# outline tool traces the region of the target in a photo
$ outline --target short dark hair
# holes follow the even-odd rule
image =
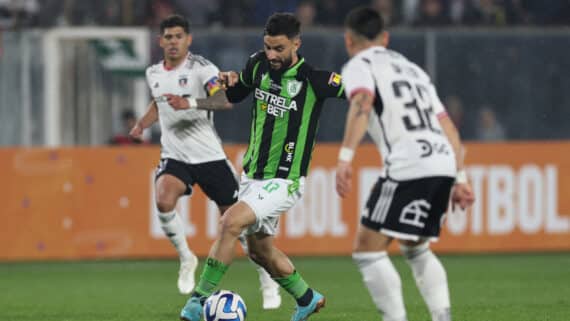
[[[369,7],[359,7],[350,11],[347,16],[345,22],[345,27],[346,27],[369,40],[373,40],[379,35],[381,34],[384,29],[384,23],[382,18],[380,14],[375,10]]]
[[[160,26],[160,33],[163,34],[165,30],[165,29],[169,28],[178,27],[182,27],[185,32],[189,34],[190,32],[190,22],[184,17],[180,15],[171,15],[161,21]]]
[[[285,35],[289,40],[300,35],[300,22],[297,17],[290,13],[275,13],[269,17],[266,23],[264,31],[264,35],[272,36]]]

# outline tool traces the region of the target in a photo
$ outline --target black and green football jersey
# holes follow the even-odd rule
[[[260,51],[252,55],[240,75],[240,82],[226,92],[229,102],[239,102],[253,92],[254,96],[251,111],[252,123],[251,121],[249,145],[243,161],[244,170],[248,177],[258,179],[285,178],[294,180],[307,174],[314,146],[320,113],[325,99],[330,97],[345,98],[340,75],[329,71],[316,70],[306,63],[303,57],[299,56],[299,61],[293,66],[285,70],[276,71],[271,69],[264,52]]]

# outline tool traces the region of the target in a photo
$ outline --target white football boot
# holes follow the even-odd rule
[[[192,254],[192,257],[188,260],[180,263],[179,273],[177,285],[180,293],[185,295],[190,294],[193,289],[195,285],[195,271],[198,265],[198,260],[196,256]]]

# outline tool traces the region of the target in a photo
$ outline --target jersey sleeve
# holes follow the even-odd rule
[[[147,69],[146,67],[145,75],[146,81],[149,88],[152,88],[151,82],[152,84],[151,75],[151,68],[153,67],[148,67]]]
[[[221,87],[217,80],[218,80],[219,69],[212,63],[208,63],[200,68],[200,73],[199,77],[207,96],[211,96],[221,89]]]
[[[340,74],[333,72],[317,70],[312,72],[310,82],[313,87],[318,98],[324,99],[327,98],[340,98],[344,99],[344,86],[342,81],[342,77]]]
[[[356,94],[360,92],[368,92],[373,98],[375,95],[375,83],[371,71],[367,62],[361,59],[353,59],[343,68],[342,77],[343,82],[347,99],[351,99]]]
[[[447,112],[437,93],[437,91],[434,85],[430,83],[429,90],[431,98],[433,110],[438,119],[447,116]]]
[[[226,95],[229,101],[233,103],[239,102],[249,95],[249,94],[254,88],[254,74],[256,71],[261,60],[261,52],[256,52],[250,56],[245,66],[239,74],[239,80],[234,87],[229,87],[226,91]]]

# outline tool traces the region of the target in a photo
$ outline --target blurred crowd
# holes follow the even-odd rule
[[[351,8],[360,5],[368,5],[375,8],[382,14],[389,26],[420,27],[483,26],[493,27],[531,25],[545,26],[560,25],[570,25],[570,0],[352,0],[348,1],[336,0],[100,0],[96,1],[68,0],[0,0],[0,29],[11,29],[68,25],[127,26],[143,26],[156,27],[160,20],[172,13],[179,13],[189,17],[195,26],[206,27],[250,27],[261,26],[272,12],[279,11],[295,12],[305,27],[333,26],[341,26],[346,12]]]

